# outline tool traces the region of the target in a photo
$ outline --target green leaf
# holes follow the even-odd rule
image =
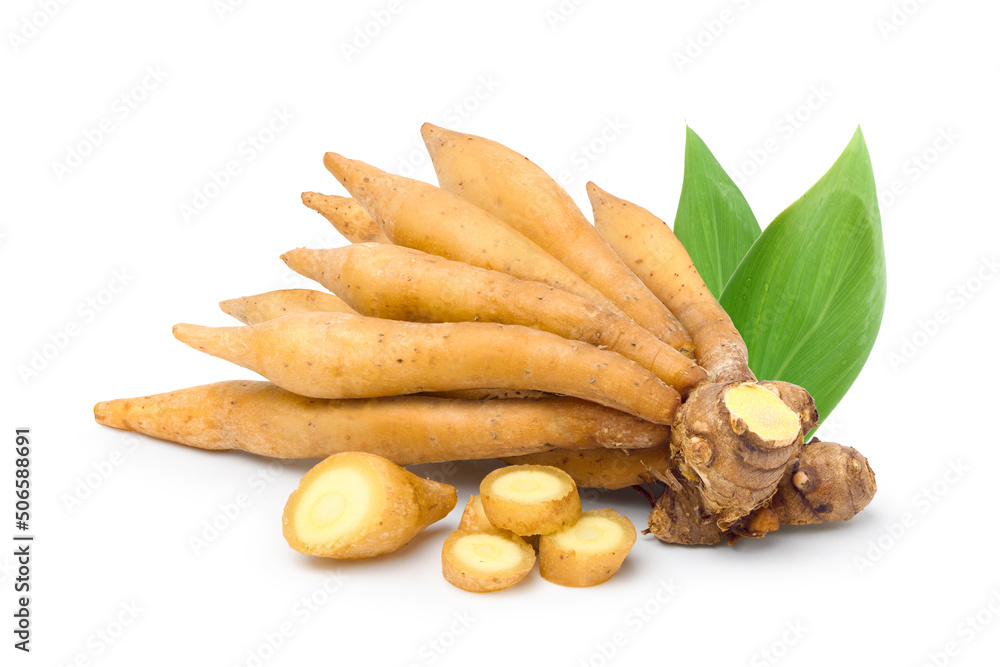
[[[874,344],[884,309],[886,290],[886,268],[877,196],[869,154],[860,127],[836,163],[809,191],[776,217],[752,246],[726,286],[721,301],[748,345],[751,368],[760,380],[783,380],[802,386],[813,395],[821,419],[825,419],[838,404],[860,372]]]
[[[760,227],[743,195],[698,135],[688,126],[686,141],[684,179],[673,230],[688,252],[701,276],[714,296],[718,299],[730,277],[761,232]]]

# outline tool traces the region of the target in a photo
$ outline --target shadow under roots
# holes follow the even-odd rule
[[[485,460],[472,460],[419,464],[406,466],[407,470],[418,476],[439,482],[446,483],[461,489],[471,488],[473,493],[477,493],[482,479],[493,470],[505,466],[500,461],[493,459]],[[463,506],[466,499],[459,494],[459,505]]]
[[[412,554],[428,549],[440,554],[441,546],[452,528],[439,522],[423,530],[409,542],[402,547],[393,552],[369,558],[359,559],[340,559],[319,557],[303,554],[297,554],[305,561],[304,566],[317,571],[346,570],[356,568],[369,568],[381,563],[389,563],[399,559],[413,558]]]

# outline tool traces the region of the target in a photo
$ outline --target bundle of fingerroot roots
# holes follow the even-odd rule
[[[198,448],[242,451],[285,459],[320,459],[342,452],[374,453],[399,465],[474,459],[499,459],[508,464],[556,466],[582,487],[635,488],[652,503],[648,532],[669,543],[708,544],[764,535],[782,526],[848,520],[865,508],[876,490],[868,460],[851,447],[805,438],[819,419],[811,397],[803,387],[753,376],[743,338],[698,274],[688,253],[666,223],[644,209],[588,183],[593,225],[559,184],[528,159],[498,143],[426,124],[422,131],[440,186],[390,174],[364,163],[327,152],[323,162],[351,197],[303,193],[303,203],[328,219],[352,244],[332,249],[294,249],[280,256],[289,267],[328,290],[282,290],[221,302],[222,309],[244,325],[218,328],[178,323],[173,334],[193,348],[259,373],[268,381],[231,381],[95,405],[97,422]]]

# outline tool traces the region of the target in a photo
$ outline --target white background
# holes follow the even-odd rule
[[[13,429],[29,425],[33,435],[32,654],[13,650],[13,546],[1,549],[3,664],[82,665],[511,664],[605,665],[660,660],[678,664],[988,664],[1000,650],[1000,583],[995,550],[997,315],[997,90],[996,3],[889,1],[562,2],[303,2],[65,3],[10,0],[3,9],[0,258],[5,304],[1,539],[13,545]],[[850,523],[794,530],[729,547],[681,548],[641,537],[619,576],[595,589],[562,589],[534,575],[506,593],[477,596],[452,588],[440,576],[440,544],[458,522],[459,509],[391,557],[356,563],[325,562],[294,553],[280,536],[280,511],[309,461],[280,466],[241,453],[211,454],[100,427],[91,420],[94,402],[255,375],[182,346],[170,336],[175,322],[228,325],[218,300],[307,284],[290,275],[277,255],[293,247],[343,244],[329,225],[298,202],[303,189],[342,194],[320,162],[327,149],[432,181],[417,129],[425,120],[510,144],[562,179],[585,211],[587,179],[672,221],[681,184],[685,122],[698,132],[741,186],[762,225],[804,192],[832,164],[860,123],[868,142],[881,198],[890,290],[882,330],[868,364],[821,434],[862,450],[877,473],[879,490],[871,507]],[[489,465],[423,466],[421,470],[457,485],[463,502]],[[643,501],[630,492],[588,496],[590,506],[612,505],[645,526]],[[203,549],[191,545],[242,493],[246,507]],[[215,189],[212,177],[233,160],[240,171]],[[213,196],[187,221],[181,210],[207,191]]]

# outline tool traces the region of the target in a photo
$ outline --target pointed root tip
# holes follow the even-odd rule
[[[288,251],[280,255],[280,259],[288,266],[297,272],[304,264],[315,260],[318,251],[303,247],[299,247]]]
[[[213,328],[192,324],[183,323],[174,325],[172,332],[175,338],[195,349],[204,350],[204,343],[208,337],[206,334]]]
[[[421,136],[428,151],[432,158],[436,157],[438,150],[447,143],[449,136],[448,132],[437,126],[430,123],[424,123],[421,127]]]
[[[122,402],[119,400],[112,401],[103,401],[95,404],[93,410],[96,423],[106,426],[121,429],[127,428],[122,418],[124,412],[114,407]]]
[[[218,304],[220,310],[226,314],[232,316],[234,311],[238,306],[241,302],[243,300],[238,298],[236,299],[232,299],[220,301]]]
[[[610,195],[604,190],[598,186],[593,181],[589,181],[586,185],[586,190],[593,207],[596,208],[599,206],[606,206],[610,200]]]
[[[328,152],[324,154],[323,162],[325,167],[329,171],[339,179],[343,179],[347,169],[352,161],[334,152]]]

